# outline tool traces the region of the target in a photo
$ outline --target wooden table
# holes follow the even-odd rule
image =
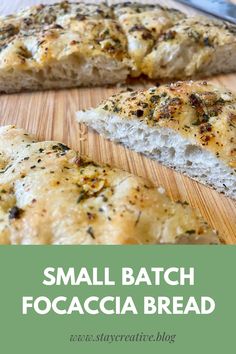
[[[113,88],[83,88],[54,91],[54,90],[42,92],[25,93],[0,96],[0,125],[14,124],[36,134],[39,139],[47,140],[52,139],[60,141],[100,162],[105,162],[149,179],[156,185],[162,185],[174,200],[186,200],[193,206],[199,208],[203,215],[215,229],[219,230],[222,236],[227,244],[236,244],[236,202],[229,199],[208,188],[145,157],[116,144],[107,141],[95,133],[84,127],[79,128],[75,121],[75,112],[81,109],[95,106],[103,99],[120,90],[117,86]],[[21,7],[37,3],[37,0],[1,0],[0,7],[0,14],[11,13]],[[236,93],[236,74],[216,76],[211,81],[225,86]],[[188,13],[196,12],[173,1],[162,1],[165,5],[169,4],[174,7],[181,9]],[[143,86],[147,86],[151,83],[142,83]],[[54,2],[49,0],[42,3]]]

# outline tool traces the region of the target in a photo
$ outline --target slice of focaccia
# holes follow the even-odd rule
[[[9,92],[16,92],[23,89],[30,90],[81,86],[102,85],[124,81],[127,77],[131,63],[127,54],[127,43],[126,38],[118,22],[113,19],[113,14],[110,8],[104,4],[91,4],[62,2],[52,5],[41,5],[32,7],[14,15],[0,18],[0,91]]]
[[[147,181],[123,171],[99,165],[86,158],[82,158],[74,151],[60,143],[52,141],[39,142],[23,130],[10,126],[0,128],[0,244],[145,244],[168,243],[219,243],[218,236],[207,224],[200,215],[185,203],[173,202],[159,189],[153,187]]]
[[[236,97],[230,92],[223,88],[216,87],[205,82],[178,82],[174,84],[165,85],[135,92],[125,92],[113,96],[94,109],[83,112],[78,112],[77,117],[78,122],[83,122],[90,126],[109,139],[119,142],[158,161],[183,173],[198,181],[208,185],[232,198],[236,199]]]
[[[31,7],[13,15],[0,17],[0,92],[17,92],[23,90],[30,90],[113,84],[125,81],[129,75],[137,77],[141,74],[145,74],[150,78],[180,78],[207,75],[222,72],[236,71],[236,26],[220,21],[210,20],[204,17],[189,17],[177,10],[156,5],[148,5],[136,3],[123,3],[111,6],[102,3],[92,4],[65,1],[51,5],[40,5]]]

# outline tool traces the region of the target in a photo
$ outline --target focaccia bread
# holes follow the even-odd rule
[[[127,49],[129,57],[132,58],[134,64],[131,73],[132,76],[139,76],[142,72],[143,61],[146,55],[149,54],[160,36],[168,29],[172,27],[178,21],[186,17],[183,13],[175,9],[159,6],[161,5],[144,5],[137,3],[132,3],[128,2],[126,3],[117,4],[113,6],[114,14],[119,22],[127,38]],[[159,68],[155,67],[155,73],[158,75]],[[148,72],[145,73],[149,76]]]
[[[200,216],[198,211],[194,210],[185,203],[171,201],[163,191],[152,186],[146,181],[129,173],[98,164],[81,156],[61,143],[50,141],[39,142],[23,130],[9,126],[0,128],[0,244],[147,244],[170,243],[220,243],[217,235]]]
[[[154,47],[144,59],[141,66],[141,71],[153,79],[160,78],[165,79],[169,79],[173,78],[178,79],[198,77],[209,76],[214,74],[232,72],[236,70],[236,26],[222,21],[210,19],[203,17],[194,16],[181,20],[160,36]]]
[[[23,89],[31,90],[80,86],[103,85],[124,81],[127,77],[131,63],[127,55],[127,40],[119,24],[113,18],[111,9],[106,4],[91,4],[62,2],[52,5],[41,5],[32,7],[14,15],[0,18],[0,91],[9,92],[16,92]]]
[[[142,153],[199,181],[234,199],[236,198],[236,97],[226,89],[215,86],[206,82],[194,82],[190,81],[176,83],[134,92],[127,92],[114,95],[96,108],[83,112],[78,112],[77,121],[85,123],[109,139],[119,142],[136,151]]]
[[[144,74],[151,78],[180,78],[207,75],[211,75],[215,73],[235,71],[236,67],[236,26],[220,21],[211,20],[204,17],[189,17],[177,10],[157,5],[148,5],[136,3],[126,3],[110,6],[104,3],[89,4],[81,2],[76,3],[64,1],[53,5],[38,5],[21,11],[14,15],[0,17],[0,92],[17,92],[23,90],[30,90],[113,84],[125,81],[128,76],[137,76]]]

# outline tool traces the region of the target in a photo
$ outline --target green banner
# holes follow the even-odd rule
[[[6,354],[21,353],[30,354],[55,353],[59,354],[80,353],[145,353],[215,353],[231,353],[235,352],[236,282],[235,272],[236,258],[236,246],[230,246],[9,246],[1,246],[0,251],[0,271],[1,291],[0,314],[0,351]]]

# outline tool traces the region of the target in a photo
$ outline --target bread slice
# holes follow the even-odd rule
[[[40,5],[31,7],[13,15],[0,17],[0,92],[10,93],[25,90],[31,90],[114,84],[126,81],[129,76],[138,76],[144,74],[153,79],[180,78],[206,75],[236,71],[236,26],[220,21],[210,20],[204,17],[189,17],[177,10],[156,5],[150,5],[135,3],[123,3],[111,6],[102,3],[92,4],[64,1],[51,5]]]
[[[25,131],[12,126],[0,127],[0,244],[146,244],[169,243],[219,243],[219,239],[216,233],[210,228],[197,211],[193,209],[185,203],[175,203],[168,198],[163,191],[152,186],[146,181],[129,173],[98,164],[80,155],[63,144],[52,141],[39,142]]]
[[[153,159],[219,191],[232,198],[236,199],[236,97],[226,89],[214,86],[205,82],[191,82],[178,82],[174,84],[165,85],[135,92],[127,92],[114,95],[95,109],[91,109],[77,114],[77,121],[88,125],[104,136],[114,141],[123,143],[124,145]]]
[[[15,15],[0,18],[0,91],[9,93],[24,90],[32,90],[81,86],[103,85],[125,81],[127,77],[132,64],[127,53],[127,40],[120,26],[112,17],[112,10],[106,4],[92,4],[63,2],[52,5],[44,5],[34,6]]]

